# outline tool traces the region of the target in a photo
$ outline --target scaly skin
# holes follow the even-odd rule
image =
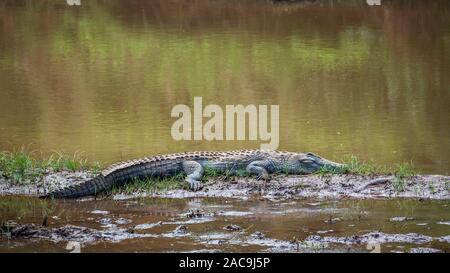
[[[224,152],[190,152],[156,156],[121,162],[111,165],[95,178],[80,184],[52,192],[40,198],[76,198],[98,194],[116,187],[120,187],[127,183],[136,179],[169,177],[181,173],[186,173],[186,180],[190,185],[191,189],[195,191],[201,189],[201,181],[205,168],[219,174],[223,173],[234,174],[239,171],[243,171],[249,174],[256,175],[258,179],[269,180],[269,174],[280,172],[290,174],[308,174],[316,172],[323,168],[338,171],[343,165],[324,159],[311,153],[300,153],[257,150],[240,150]]]

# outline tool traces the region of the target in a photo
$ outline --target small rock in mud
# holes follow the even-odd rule
[[[192,219],[193,218],[199,218],[204,216],[205,215],[204,212],[199,209],[190,209],[187,213],[183,214],[184,216]]]
[[[232,225],[228,225],[224,227],[225,230],[232,231],[239,231],[243,229],[240,226],[231,224]]]
[[[102,218],[98,220],[97,221],[97,222],[103,225],[108,225],[112,223],[112,219],[110,218]]]
[[[177,227],[174,232],[176,234],[183,234],[187,233],[187,226],[185,225],[181,225]]]
[[[266,235],[264,233],[257,231],[255,232],[252,234],[251,233],[251,237],[258,239],[262,239],[266,238]]]
[[[330,224],[335,224],[336,222],[342,220],[339,218],[333,218],[330,216],[328,220],[324,221],[325,223]]]

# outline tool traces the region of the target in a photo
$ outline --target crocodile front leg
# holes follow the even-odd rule
[[[246,168],[247,172],[256,176],[257,180],[262,179],[266,180],[266,181],[270,179],[269,172],[270,168],[272,165],[271,161],[266,160],[262,160],[258,161],[254,161],[249,164]]]
[[[185,179],[185,181],[189,183],[190,185],[190,189],[194,191],[201,190],[202,186],[201,180],[204,173],[204,170],[201,164],[195,161],[184,161],[182,164],[183,170],[186,174],[187,175]]]

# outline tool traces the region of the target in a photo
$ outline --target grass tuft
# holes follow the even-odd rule
[[[92,164],[88,164],[86,159],[81,156],[81,153],[75,153],[72,155],[63,154],[62,152],[55,152],[48,157],[36,156],[36,152],[29,152],[22,148],[17,150],[0,152],[0,175],[15,183],[23,183],[36,181],[44,175],[50,172],[56,172],[64,170],[71,171],[87,170],[94,171],[99,171],[101,167],[99,162],[95,162]]]
[[[216,169],[209,167],[211,166],[205,165],[204,168],[204,176],[209,177],[215,177],[220,175],[219,171]]]
[[[412,163],[404,163],[402,164],[397,164],[397,169],[395,172],[395,177],[393,182],[393,186],[394,188],[397,192],[401,192],[405,190],[406,188],[406,178],[416,175],[415,171],[413,169]]]
[[[29,153],[25,152],[23,148],[12,152],[0,152],[0,171],[3,176],[12,180],[16,182],[22,182],[26,179],[34,178],[38,175],[38,171],[36,169],[36,162]]]
[[[183,183],[184,179],[184,175],[181,173],[178,174],[168,178],[161,178],[135,179],[132,183],[127,183],[125,187],[121,188],[115,188],[111,189],[108,193],[113,195],[119,193],[130,194],[138,192],[156,192],[169,190],[180,189],[189,189],[188,183]]]
[[[415,171],[412,163],[408,163],[396,164],[395,168],[384,166],[378,166],[374,164],[369,164],[365,162],[360,160],[355,156],[352,155],[349,160],[344,163],[345,165],[344,169],[340,172],[351,174],[366,175],[379,174],[394,175],[393,186],[396,191],[400,192],[405,190],[407,185],[407,181],[406,179],[415,175],[416,175],[416,171]],[[331,172],[327,170],[319,170],[319,175],[326,177]]]
[[[81,156],[81,154],[76,152],[72,155],[68,155],[61,152],[56,152],[51,155],[46,159],[42,161],[45,168],[50,168],[54,171],[59,171],[64,170],[75,171],[79,170],[88,169],[89,167],[86,159]]]
[[[344,173],[358,174],[365,175],[372,174],[377,172],[377,168],[375,165],[366,163],[366,162],[359,160],[356,156],[352,155],[349,159],[344,162],[345,165],[343,170],[341,171]]]
[[[402,164],[396,164],[397,169],[395,173],[396,175],[397,176],[405,178],[407,177],[411,177],[416,175],[416,171],[415,171],[412,163],[404,163]]]

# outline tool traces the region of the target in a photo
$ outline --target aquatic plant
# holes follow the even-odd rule
[[[35,178],[38,174],[36,167],[36,162],[29,153],[25,152],[23,148],[19,150],[15,150],[11,152],[0,152],[0,172],[3,176],[16,182],[21,182],[26,179]]]
[[[56,208],[55,201],[53,200],[47,201],[49,200],[40,200],[40,204],[42,216],[42,226],[47,226],[47,221],[49,216],[55,212]]]

